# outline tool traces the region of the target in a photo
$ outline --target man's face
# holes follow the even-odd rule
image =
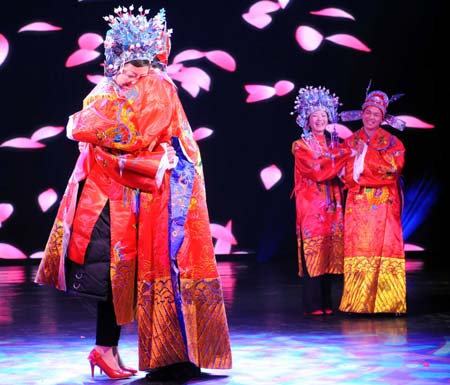
[[[379,108],[372,106],[368,106],[363,110],[362,117],[363,124],[366,130],[371,131],[377,129],[382,122],[383,120],[383,113]]]
[[[142,77],[148,75],[149,70],[148,66],[141,67],[137,67],[130,63],[126,63],[123,67],[117,74],[115,78],[115,82],[122,88],[126,89],[130,88]]]

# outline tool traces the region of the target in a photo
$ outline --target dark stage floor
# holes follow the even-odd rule
[[[434,266],[423,259],[407,259],[407,289],[408,313],[405,317],[351,316],[342,313],[314,318],[304,318],[301,300],[301,281],[297,276],[295,261],[281,263],[277,261],[261,264],[244,254],[218,259],[227,306],[233,353],[233,368],[229,370],[204,370],[201,379],[191,380],[189,384],[267,385],[272,384],[320,384],[391,385],[400,384],[419,385],[450,384],[450,301],[449,268],[440,266]],[[35,264],[0,265],[0,384],[5,385],[83,385],[97,383],[108,383],[141,385],[146,383],[144,371],[127,380],[111,381],[96,368],[96,375],[91,379],[89,363],[86,358],[93,345],[95,319],[76,298],[46,287],[39,287],[31,282],[37,268]],[[127,364],[137,366],[137,352],[136,323],[124,327],[121,343],[121,353]],[[343,283],[337,278],[334,286],[337,305]]]

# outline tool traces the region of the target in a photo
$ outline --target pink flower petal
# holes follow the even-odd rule
[[[263,183],[267,191],[271,188],[280,180],[282,176],[282,172],[281,171],[277,166],[273,164],[265,168],[260,172],[260,176]]]
[[[214,245],[214,254],[217,255],[227,255],[231,253],[231,251],[232,245],[229,243],[225,241],[218,239],[217,239]]]
[[[104,77],[104,75],[93,75],[87,74],[89,75],[86,75],[87,80],[94,84],[98,84]]]
[[[263,85],[245,85],[245,89],[249,94],[246,100],[247,103],[250,103],[259,101],[271,98],[275,95],[275,91],[274,87],[267,86]]]
[[[218,50],[213,50],[215,51],[210,51],[206,53],[206,57],[207,59],[221,68],[231,72],[235,71],[236,67],[236,63],[234,58],[231,55],[224,51]]]
[[[339,138],[345,139],[353,134],[353,132],[346,126],[341,124],[335,123],[334,123],[326,126],[327,132],[328,130],[331,134],[335,129]]]
[[[406,243],[404,245],[404,250],[407,251],[422,251],[425,249],[422,247],[417,245]]]
[[[285,9],[290,0],[279,0],[278,2],[283,10],[284,9]]]
[[[45,145],[39,142],[37,142],[29,138],[22,137],[18,137],[4,142],[0,145],[0,147],[24,148],[28,149],[35,148],[41,148],[45,147]]]
[[[413,116],[403,115],[398,115],[400,116],[395,116],[399,119],[403,120],[406,124],[407,127],[416,128],[425,128],[427,129],[436,127],[434,125],[423,121]]]
[[[9,51],[9,43],[5,36],[4,35],[0,33],[0,67],[6,59],[8,55]]]
[[[71,54],[68,58],[65,64],[66,67],[71,67],[86,63],[95,59],[100,55],[100,53],[94,50],[79,49]]]
[[[210,224],[211,234],[213,238],[219,239],[233,245],[237,245],[237,242],[231,230],[231,221],[230,219],[225,227],[221,225],[212,223]]]
[[[105,76],[101,75],[88,75],[90,74],[86,75],[87,80],[94,84],[98,84],[102,79]]]
[[[35,22],[24,26],[20,28],[18,32],[33,31],[38,32],[49,31],[53,31],[62,30],[62,28],[45,22]]]
[[[31,140],[36,141],[37,141],[48,138],[53,137],[61,133],[66,128],[63,126],[45,126],[35,131],[31,136]]]
[[[278,96],[282,96],[287,94],[293,90],[295,86],[292,82],[284,80],[280,80],[282,81],[278,81],[274,86],[276,95]]]
[[[277,3],[272,1],[262,0],[264,1],[259,1],[254,4],[249,8],[249,12],[253,14],[265,14],[269,13],[274,12],[280,9],[280,5]]]
[[[104,42],[103,37],[98,34],[94,33],[86,33],[82,35],[81,35],[79,39],[78,40],[78,44],[81,49],[91,50],[95,50],[98,47]]]
[[[8,203],[1,203],[0,206],[0,228],[2,227],[2,223],[6,221],[11,215],[14,211],[14,206]]]
[[[201,51],[192,49],[190,50],[185,50],[176,55],[173,59],[172,63],[177,63],[190,60],[194,60],[205,57],[205,53]]]
[[[197,97],[200,91],[200,87],[196,84],[188,82],[182,82],[181,84],[182,88],[186,90],[192,97]]]
[[[356,19],[350,14],[338,8],[325,8],[318,11],[311,11],[310,13],[314,15],[323,16],[338,17],[347,18],[352,20]]]
[[[232,245],[237,244],[237,243],[232,233],[232,222],[233,221],[229,220],[224,228],[219,229],[219,233],[217,234],[218,236],[214,246],[214,253],[217,255],[226,255],[231,253],[231,249]],[[225,234],[222,238],[222,232],[226,232],[226,236]],[[233,241],[234,239],[234,242],[230,240],[230,234]]]
[[[50,188],[38,195],[38,202],[40,207],[43,212],[45,212],[57,201],[58,197],[57,193],[51,188]]]
[[[213,132],[214,131],[206,127],[200,127],[193,131],[193,135],[195,140],[198,141],[206,138],[210,136]]]
[[[250,13],[243,13],[242,17],[247,23],[259,29],[263,29],[264,28],[271,23],[272,19],[272,17],[268,15],[264,14],[251,13],[249,12]]]
[[[20,250],[14,246],[4,243],[0,243],[0,259],[27,259],[27,256]]]
[[[42,259],[42,258],[44,255],[44,251],[39,251],[34,253],[29,256],[30,259]]]
[[[421,260],[412,260],[406,259],[405,262],[405,269],[407,273],[420,271],[423,270],[424,264],[425,263]],[[421,251],[424,249],[418,250],[406,250],[405,248],[405,251]]]
[[[167,73],[170,75],[181,71],[184,67],[182,64],[170,64],[172,65],[168,65],[166,69]]]
[[[210,83],[210,78],[208,74],[204,71],[199,68],[195,67],[183,67],[180,72],[171,75],[172,79],[180,81],[182,83],[190,84],[194,84],[207,91],[209,91]]]
[[[346,34],[337,34],[326,37],[324,38],[337,44],[358,50],[366,52],[370,52],[372,50],[369,48],[358,39],[353,36]]]
[[[323,40],[323,35],[316,30],[308,26],[299,26],[296,31],[295,36],[296,40],[300,47],[307,51],[314,51],[319,47]]]

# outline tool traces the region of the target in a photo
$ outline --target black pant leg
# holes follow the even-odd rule
[[[120,338],[121,326],[117,324],[114,308],[112,301],[99,301],[97,307],[97,317],[96,340],[96,345],[107,346],[118,346],[119,340]]]

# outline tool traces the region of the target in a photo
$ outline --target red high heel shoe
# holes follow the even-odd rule
[[[119,364],[119,367],[124,371],[130,372],[133,376],[134,375],[138,372],[136,369],[122,365],[123,364]]]
[[[133,368],[129,367],[128,367],[124,365],[119,354],[117,354],[116,359],[117,357],[118,364],[121,369],[129,372],[133,374],[131,375],[134,375],[139,371]]]
[[[91,369],[91,376],[94,377],[94,370],[95,366],[99,367],[101,372],[105,372],[106,375],[111,379],[123,379],[128,378],[133,374],[128,371],[124,371],[121,369],[117,370],[110,367],[103,359],[101,353],[94,349],[89,353],[88,359],[90,363]]]

